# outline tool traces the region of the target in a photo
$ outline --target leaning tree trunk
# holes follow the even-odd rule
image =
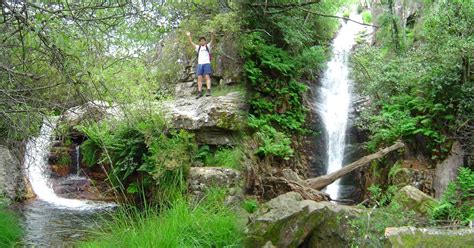
[[[339,170],[332,173],[314,178],[310,178],[306,180],[307,185],[313,189],[320,190],[332,183],[341,177],[359,168],[376,159],[383,157],[387,154],[400,148],[404,147],[404,143],[398,142],[391,146],[383,149],[375,153],[365,156],[354,162],[350,164],[345,166]]]

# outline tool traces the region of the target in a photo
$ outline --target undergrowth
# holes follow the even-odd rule
[[[224,205],[225,191],[218,189],[212,189],[207,192],[205,196],[201,201],[193,203],[188,203],[185,198],[175,199],[168,208],[159,210],[151,207],[143,211],[135,208],[127,209],[123,208],[119,210],[117,214],[113,216],[113,220],[105,224],[103,230],[96,234],[97,239],[82,243],[79,247],[200,247],[239,247],[243,232],[243,227],[239,224],[238,217],[231,209]]]

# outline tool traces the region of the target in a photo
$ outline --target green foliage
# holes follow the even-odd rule
[[[329,18],[322,18],[316,15],[310,15],[298,8],[293,8],[283,11],[276,8],[264,8],[256,5],[251,1],[243,1],[241,10],[244,16],[242,25],[247,29],[252,31],[241,36],[241,52],[244,62],[243,67],[250,90],[250,118],[259,143],[257,154],[263,157],[270,156],[288,159],[292,157],[294,152],[292,148],[291,138],[295,135],[308,134],[305,124],[308,111],[303,102],[303,96],[309,88],[302,82],[316,79],[327,57],[325,49],[337,28],[339,21]],[[345,1],[323,1],[306,7],[312,11],[324,13],[335,13]]]
[[[455,225],[460,224],[466,225],[467,224],[474,219],[474,172],[468,168],[463,167],[459,169],[459,173],[457,179],[453,182],[449,183],[447,188],[438,204],[433,208],[432,217],[435,220],[443,220]]]
[[[194,204],[187,203],[185,199],[181,198],[173,201],[169,208],[160,210],[150,209],[144,212],[136,210],[119,210],[118,214],[114,216],[111,222],[106,223],[105,228],[102,232],[97,233],[97,239],[80,244],[80,247],[239,247],[243,234],[243,226],[239,224],[238,217],[235,213],[224,204],[225,194],[223,190],[209,190],[204,199]]]
[[[370,24],[372,21],[372,15],[370,11],[367,10],[361,13],[361,14],[363,22],[363,23],[368,24]]]
[[[378,208],[374,208],[350,221],[350,225],[352,229],[352,245],[356,247],[384,247],[385,241],[384,234],[386,227],[415,226],[417,223],[416,214],[412,211],[407,211],[400,206],[402,205],[392,202],[393,203],[385,207]]]
[[[146,117],[132,117],[130,121],[124,121],[112,124],[105,122],[95,123],[77,128],[89,138],[81,146],[83,160],[88,166],[103,165],[109,169],[109,179],[112,184],[131,193],[142,193],[137,189],[137,185],[147,184],[151,181],[155,182],[153,187],[147,189],[155,189],[154,199],[164,204],[186,190],[185,179],[196,149],[193,135],[183,130],[177,131],[171,131],[167,130],[165,122],[159,115]],[[141,175],[140,184],[134,181]]]
[[[257,130],[255,134],[260,144],[260,145],[255,154],[261,156],[278,157],[287,160],[293,155],[294,151],[291,147],[291,141],[287,134],[283,132],[277,131],[274,127],[270,125],[264,120],[255,118],[251,115],[249,118],[248,126]]]
[[[207,157],[209,158],[205,160],[205,165],[208,166],[212,166],[228,168],[237,169],[241,169],[242,165],[243,153],[241,149],[239,148],[224,148],[220,147],[213,155],[214,156]]]
[[[468,131],[474,112],[472,101],[474,92],[474,86],[469,63],[473,58],[474,43],[472,25],[474,11],[472,5],[465,1],[442,1],[426,6],[422,19],[416,19],[414,26],[408,26],[399,32],[402,41],[413,40],[403,44],[403,49],[396,52],[392,50],[390,34],[384,31],[384,26],[391,25],[393,17],[385,23],[381,21],[382,28],[378,32],[378,47],[359,48],[352,59],[355,66],[354,75],[358,84],[358,89],[362,94],[370,97],[372,101],[371,107],[365,110],[364,119],[360,124],[372,134],[369,148],[373,150],[401,138],[407,143],[416,145],[426,155],[435,160],[441,159],[446,155],[450,141],[447,137],[459,137],[468,146],[473,147],[473,133]],[[421,144],[414,144],[422,140]]]
[[[387,190],[383,190],[377,185],[371,185],[368,189],[370,193],[369,201],[375,205],[370,209],[367,209],[365,213],[360,215],[349,222],[352,229],[352,245],[356,247],[383,247],[385,241],[384,234],[386,227],[410,226],[414,226],[418,224],[420,220],[417,217],[415,211],[408,211],[402,207],[403,206],[394,200],[394,194],[397,190],[397,187],[393,185],[388,186]]]
[[[257,211],[257,210],[259,206],[258,201],[254,199],[247,199],[242,202],[241,207],[247,211],[247,212],[251,214]]]
[[[65,153],[61,153],[58,160],[58,164],[62,166],[70,166],[72,163],[72,159],[70,155],[71,154]]]
[[[20,223],[17,214],[9,210],[5,207],[1,201],[0,203],[0,247],[14,247],[22,236],[23,235],[23,231],[19,224]]]
[[[378,206],[384,206],[389,204],[392,200],[396,191],[398,190],[397,186],[393,185],[389,185],[386,190],[384,190],[378,185],[373,184],[367,189],[370,193],[370,200],[376,204]]]

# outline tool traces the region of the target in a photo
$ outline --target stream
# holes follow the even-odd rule
[[[32,138],[27,142],[26,147],[24,161],[27,176],[31,184],[31,187],[38,198],[24,204],[21,209],[25,231],[25,236],[23,242],[25,246],[44,247],[59,247],[72,246],[73,243],[84,239],[97,228],[100,227],[99,223],[106,213],[110,211],[114,208],[115,204],[104,202],[96,202],[87,200],[71,199],[63,198],[59,196],[54,192],[50,178],[50,170],[47,160],[53,141],[53,134],[57,122],[57,118],[49,118],[49,120],[45,120],[37,137]],[[78,180],[77,174],[62,180]],[[78,179],[87,180],[83,177]]]

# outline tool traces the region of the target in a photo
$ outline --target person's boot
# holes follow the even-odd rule
[[[198,93],[196,97],[196,99],[198,99],[202,97],[203,95],[202,91],[198,91]]]
[[[211,96],[211,89],[207,89],[206,92],[206,97]]]

